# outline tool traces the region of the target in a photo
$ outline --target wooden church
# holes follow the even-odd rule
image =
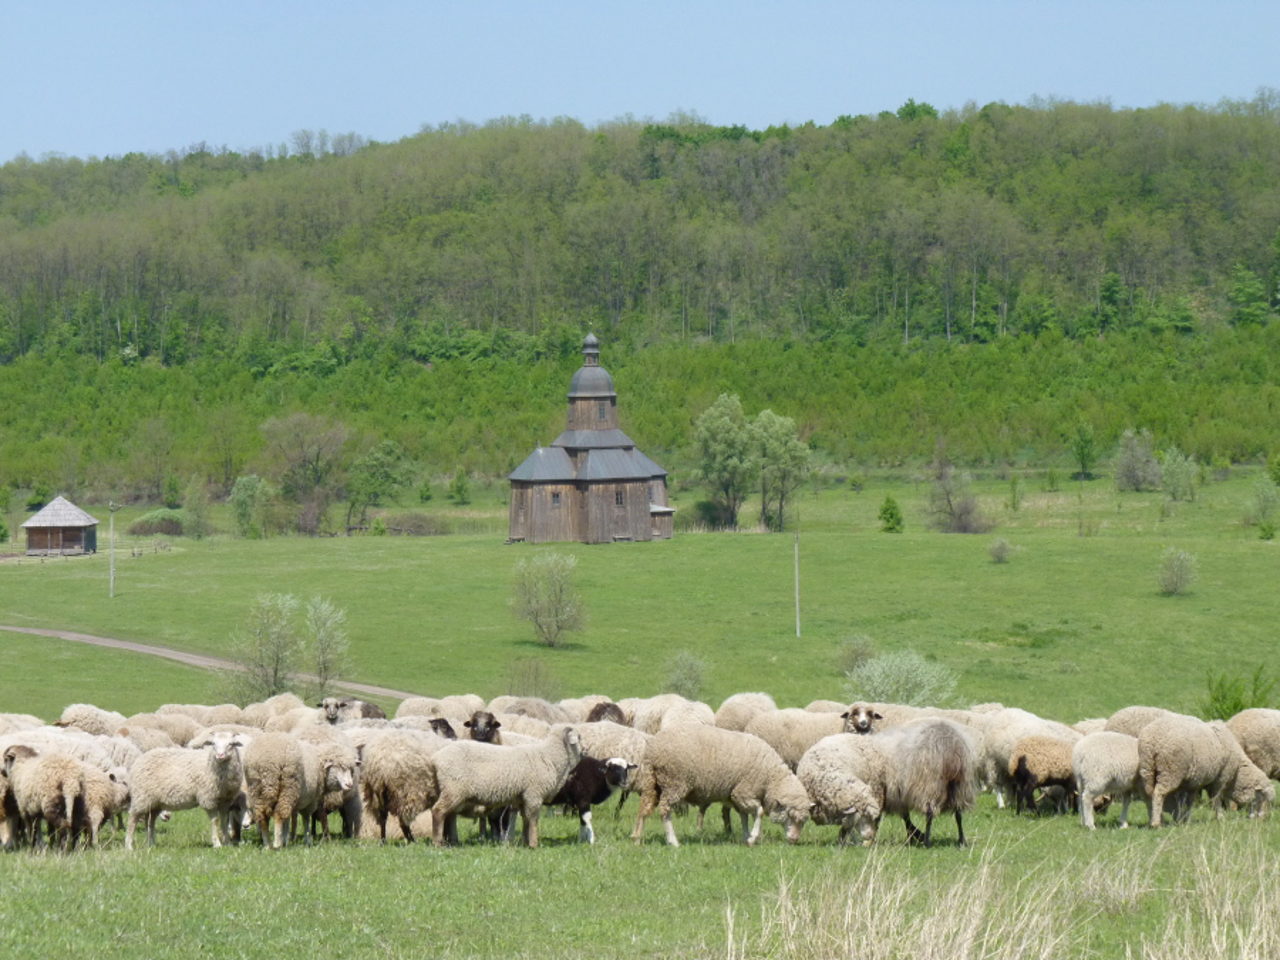
[[[548,447],[539,447],[508,476],[511,484],[509,540],[536,543],[562,541],[597,543],[667,539],[672,537],[674,509],[669,504],[665,470],[636,448],[635,443],[618,428],[617,396],[612,377],[599,364],[599,341],[589,333],[583,344],[584,363],[570,381],[567,429]]]

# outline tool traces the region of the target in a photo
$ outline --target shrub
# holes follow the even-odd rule
[[[1006,504],[1010,511],[1015,513],[1019,511],[1024,498],[1023,489],[1018,477],[1016,475],[1009,478],[1010,489],[1009,496]]]
[[[549,647],[557,647],[565,634],[581,628],[585,622],[585,611],[582,599],[573,581],[576,558],[572,555],[549,552],[523,559],[516,564],[512,603],[513,611],[517,618],[529,621],[533,626],[539,641]]]
[[[1051,466],[1046,470],[1045,485],[1046,492],[1058,492],[1060,485],[1060,480],[1058,472],[1056,468]]]
[[[1145,429],[1138,433],[1129,428],[1122,434],[1114,468],[1116,488],[1122,491],[1154,491],[1161,487],[1161,468],[1153,453],[1153,441],[1151,433]]]
[[[203,480],[199,475],[193,474],[189,481],[183,498],[184,530],[187,535],[199,540],[209,534],[209,521],[208,517],[209,505],[208,495]]]
[[[881,525],[881,531],[889,533],[901,533],[904,529],[904,520],[900,507],[892,496],[887,495],[880,508],[878,515]]]
[[[1280,500],[1280,490],[1270,476],[1264,474],[1257,477],[1253,485],[1250,499],[1244,520],[1246,526],[1267,523]]]
[[[951,465],[947,464],[940,469],[930,489],[928,497],[928,509],[931,527],[941,532],[954,533],[980,533],[989,531],[993,525],[981,512],[976,496],[968,488],[969,478],[964,474],[957,474]]]
[[[178,509],[182,504],[181,495],[181,491],[178,479],[175,475],[171,474],[165,480],[163,495],[163,502],[165,507],[174,510]]]
[[[43,508],[53,497],[53,492],[52,488],[47,482],[37,482],[26,502],[26,508],[30,511],[37,511]]]
[[[1230,459],[1224,456],[1218,455],[1213,458],[1212,463],[1213,477],[1216,482],[1223,482],[1229,479],[1231,470],[1231,463]]]
[[[147,513],[132,523],[128,529],[129,534],[135,536],[153,536],[157,535],[178,536],[183,536],[185,517],[183,511],[179,509],[160,508]]]
[[[1198,564],[1195,557],[1187,551],[1170,546],[1163,552],[1158,576],[1158,584],[1161,593],[1167,596],[1182,595],[1190,591],[1198,576]]]
[[[8,526],[4,516],[0,512],[0,543],[7,543],[10,535]]]
[[[837,648],[836,655],[836,666],[838,674],[845,676],[861,667],[875,656],[874,646],[871,638],[864,635],[856,635],[842,641]]]
[[[953,672],[941,664],[927,660],[914,650],[903,650],[878,655],[848,673],[845,687],[846,697],[849,701],[864,700],[919,706],[944,706],[951,702],[957,681]]]
[[[369,535],[374,536],[388,536],[388,529],[384,519],[380,516],[376,516],[369,528]]]
[[[1177,447],[1170,447],[1164,454],[1161,474],[1163,488],[1168,498],[1174,501],[1186,500],[1191,501],[1195,499],[1195,478],[1197,465],[1195,459],[1180,452]]]
[[[990,543],[988,548],[988,552],[993,562],[999,564],[1007,563],[1011,556],[1012,552],[1012,548],[1008,541],[1004,538],[997,538]]]
[[[1272,521],[1269,520],[1261,522],[1258,526],[1260,539],[1267,541],[1274,540],[1276,533],[1276,524]]]
[[[1257,708],[1274,708],[1278,705],[1275,693],[1277,678],[1264,676],[1264,666],[1259,665],[1250,680],[1237,675],[1229,675],[1224,672],[1217,674],[1210,673],[1206,675],[1207,695],[1197,707],[1197,715],[1206,720],[1229,719],[1244,709]]]
[[[457,505],[466,505],[471,502],[469,481],[466,471],[459,467],[449,485],[447,498]]]
[[[707,670],[707,664],[688,651],[681,650],[667,663],[667,674],[662,692],[674,693],[691,700],[698,700],[702,691]]]

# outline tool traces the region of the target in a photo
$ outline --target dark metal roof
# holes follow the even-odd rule
[[[595,449],[589,451],[583,459],[578,474],[579,481],[647,480],[653,475],[634,459],[629,452],[616,449]]]
[[[566,452],[558,447],[539,447],[508,476],[510,481],[549,482],[553,481],[574,482],[575,472],[572,461]]]
[[[603,367],[592,365],[584,365],[572,376],[568,399],[593,398],[609,398],[616,397],[614,383],[610,374]]]
[[[575,449],[616,448],[634,448],[635,444],[625,433],[617,429],[607,429],[605,430],[566,430],[553,441],[553,446],[562,448]]]
[[[651,478],[664,477],[668,475],[667,471],[642,452],[637,449],[632,452],[632,456],[637,462],[639,468],[646,471]]]

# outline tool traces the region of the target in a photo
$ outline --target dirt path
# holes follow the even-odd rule
[[[48,637],[162,657],[188,665],[211,670],[241,670],[241,666],[233,660],[190,653],[161,646],[151,645],[66,631],[0,625],[0,630]],[[335,686],[358,693],[401,699],[421,695],[384,687],[345,681],[336,681]]]

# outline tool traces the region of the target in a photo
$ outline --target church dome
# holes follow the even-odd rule
[[[599,364],[599,341],[594,335],[589,333],[583,342],[584,365],[572,376],[568,399],[593,398],[608,398],[617,397],[612,378]]]

